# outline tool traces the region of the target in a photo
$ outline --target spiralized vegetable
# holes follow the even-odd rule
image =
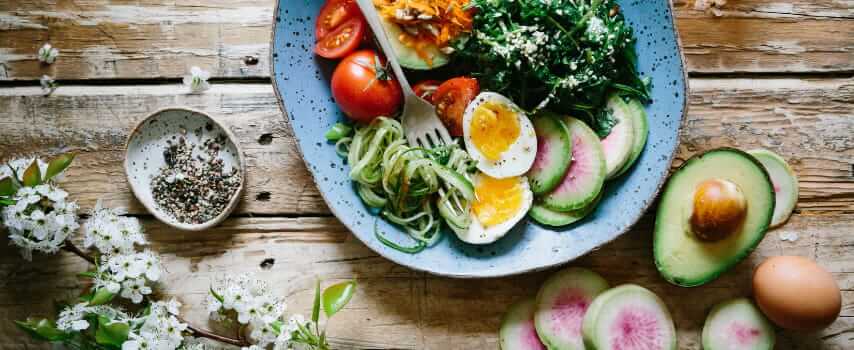
[[[346,156],[351,168],[349,175],[356,184],[358,194],[367,206],[381,209],[381,215],[391,222],[403,227],[410,236],[417,241],[414,247],[404,247],[390,241],[377,232],[378,238],[387,245],[404,252],[415,253],[437,242],[441,237],[441,217],[453,230],[466,230],[470,223],[470,202],[473,198],[471,175],[475,169],[474,162],[465,151],[454,145],[431,149],[418,148],[408,146],[400,123],[394,119],[379,117],[366,126],[356,126],[354,136],[339,139],[335,149],[341,156]]]

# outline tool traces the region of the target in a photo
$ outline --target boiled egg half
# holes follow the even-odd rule
[[[482,92],[466,108],[463,118],[463,130],[466,149],[473,159],[477,161],[477,168],[482,172],[494,178],[505,178],[523,175],[532,167],[537,151],[537,142],[535,130],[530,120],[520,108],[503,95],[491,92]]]
[[[533,202],[533,195],[526,177],[522,176],[507,177],[499,179],[479,172],[474,178],[475,198],[471,204],[471,223],[467,229],[454,228],[457,235],[462,241],[473,244],[486,244],[494,242],[505,235],[524,217],[531,207]]]

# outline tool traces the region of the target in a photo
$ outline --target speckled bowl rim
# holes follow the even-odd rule
[[[655,201],[651,200],[646,202],[639,214],[631,218],[631,223],[612,237],[591,248],[588,252],[571,259],[546,264],[536,267],[487,275],[457,274],[432,271],[393,257],[387,256],[375,251],[358,235],[352,233],[353,229],[346,223],[338,219],[353,235],[367,247],[382,257],[402,266],[415,270],[438,276],[465,279],[476,279],[495,278],[519,275],[535,272],[566,265],[577,259],[597,250],[628,232],[646,213]],[[684,84],[683,92],[684,99],[682,109],[682,114],[679,119],[678,131],[684,127],[686,117],[689,112],[690,91],[688,70],[680,35],[675,23],[675,12],[672,1],[666,0],[669,11],[670,27],[673,31],[676,41],[676,45],[682,68],[682,73]],[[269,70],[276,100],[284,118],[284,126],[291,135],[296,135],[288,119],[288,113],[274,75],[275,71],[274,59],[275,49],[275,36],[277,32],[278,22],[275,17],[279,15],[279,7],[280,1],[276,0],[276,5],[272,14],[273,27],[270,36],[270,47],[268,54]],[[658,179],[651,199],[657,198],[669,177],[669,173]],[[327,193],[318,191],[328,208],[337,219],[339,215]],[[672,165],[681,143],[681,139],[678,134],[668,161]],[[305,163],[305,156],[299,142],[295,142],[297,150]],[[309,172],[316,186],[318,182],[313,171]]]
[[[218,121],[209,114],[192,108],[177,106],[171,106],[158,109],[139,122],[135,126],[128,135],[125,144],[124,170],[128,184],[138,202],[142,204],[148,212],[160,221],[169,226],[180,230],[191,231],[200,231],[208,229],[221,223],[233,212],[241,198],[245,186],[246,176],[246,170],[243,152],[237,139],[230,129]],[[238,160],[241,177],[240,184],[237,190],[233,195],[225,209],[217,216],[209,221],[201,224],[190,224],[178,222],[162,213],[160,210],[151,207],[140,199],[140,190],[135,186],[131,180],[129,159],[128,155],[130,142],[139,134],[145,124],[154,118],[168,111],[180,111],[194,113],[203,116],[216,125],[221,130],[225,133],[231,143],[235,146]]]

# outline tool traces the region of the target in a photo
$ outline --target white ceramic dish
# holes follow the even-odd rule
[[[124,166],[128,182],[135,196],[151,214],[164,223],[178,229],[196,231],[207,229],[220,223],[234,210],[243,190],[245,181],[245,164],[242,153],[234,136],[228,129],[203,112],[181,107],[172,107],[158,110],[140,122],[129,135],[126,145],[126,152]],[[150,183],[158,170],[165,165],[163,151],[167,146],[167,140],[184,136],[189,142],[198,143],[201,138],[213,137],[220,133],[226,136],[226,141],[218,155],[223,161],[225,169],[237,168],[240,175],[240,185],[223,211],[212,220],[199,224],[194,224],[181,222],[158,207],[154,200]],[[201,135],[197,135],[194,131],[201,129]]]

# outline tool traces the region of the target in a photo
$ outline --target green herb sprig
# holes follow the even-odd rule
[[[498,92],[508,97],[528,111],[547,109],[583,118],[601,135],[607,135],[614,123],[609,111],[604,108],[606,97],[612,92],[649,102],[649,81],[641,78],[636,69],[637,58],[634,49],[635,41],[631,27],[626,23],[614,0],[473,0],[471,5],[476,11],[471,35],[455,44],[455,54],[464,64],[464,68],[477,78],[485,89]]]

